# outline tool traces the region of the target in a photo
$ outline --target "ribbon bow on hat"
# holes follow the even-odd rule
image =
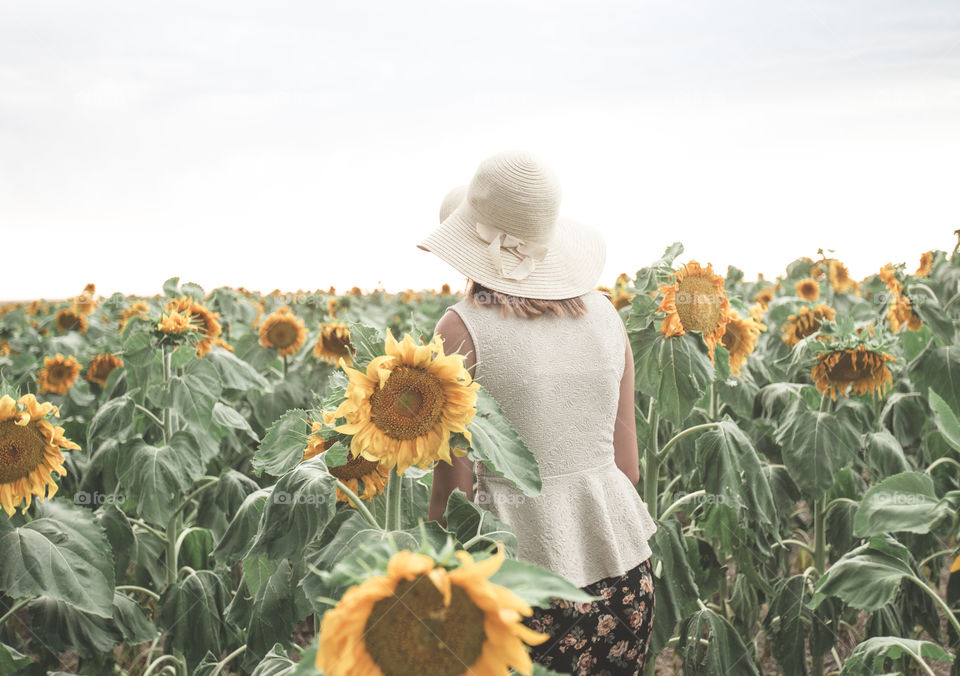
[[[525,279],[535,268],[536,262],[541,262],[549,251],[546,245],[525,241],[491,226],[477,222],[477,232],[481,239],[488,243],[487,251],[499,275],[508,279],[517,280]],[[521,260],[509,273],[504,272],[501,254],[501,250],[512,250],[520,256]]]

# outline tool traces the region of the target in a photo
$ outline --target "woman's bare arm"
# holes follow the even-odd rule
[[[635,486],[640,481],[639,460],[636,428],[634,383],[635,377],[633,352],[628,338],[626,342],[624,371],[621,379],[618,409],[614,433],[615,462]]]
[[[434,469],[428,519],[446,525],[443,515],[450,495],[455,488],[459,488],[466,493],[468,499],[473,501],[474,464],[471,460],[451,454],[452,465],[440,460]],[[434,332],[443,338],[445,354],[450,354],[455,352],[465,355],[465,366],[473,376],[476,362],[472,340],[460,316],[454,311],[447,311],[438,322]]]

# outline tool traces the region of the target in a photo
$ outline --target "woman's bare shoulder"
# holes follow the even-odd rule
[[[435,334],[439,334],[443,339],[447,352],[455,351],[463,353],[464,349],[460,349],[461,344],[467,350],[472,349],[472,340],[465,324],[459,314],[455,311],[448,308],[446,312],[437,323],[435,329]]]

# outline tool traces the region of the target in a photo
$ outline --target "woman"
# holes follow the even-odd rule
[[[558,672],[596,676],[639,674],[646,661],[654,612],[653,579],[648,540],[657,529],[635,487],[640,478],[634,413],[633,356],[622,320],[608,299],[595,289],[605,261],[604,239],[592,228],[558,217],[560,190],[555,174],[536,158],[522,151],[497,154],[481,163],[469,186],[448,195],[441,213],[442,224],[418,246],[439,256],[469,279],[464,299],[449,308],[436,327],[447,349],[466,355],[466,367],[497,401],[538,462],[542,481],[541,495],[527,498],[505,479],[462,457],[437,466],[434,475],[429,518],[441,521],[450,492],[459,487],[473,500],[474,473],[478,482],[476,501],[514,529],[518,539],[518,558],[554,571],[600,599],[592,603],[554,602],[524,621],[530,628],[550,634],[550,640],[531,649],[533,659]]]

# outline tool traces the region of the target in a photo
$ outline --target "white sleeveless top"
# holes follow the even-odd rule
[[[518,539],[517,558],[539,565],[582,587],[607,577],[623,574],[652,555],[647,541],[657,529],[642,498],[615,462],[613,438],[626,345],[623,321],[607,297],[595,290],[581,296],[589,311],[582,317],[557,317],[551,314],[533,318],[502,316],[497,305],[475,305],[464,299],[449,308],[461,316],[476,349],[476,379],[492,395],[537,460],[542,480],[542,494],[529,498],[503,478],[491,473],[483,463],[474,463],[478,481],[476,501],[514,529]]]

